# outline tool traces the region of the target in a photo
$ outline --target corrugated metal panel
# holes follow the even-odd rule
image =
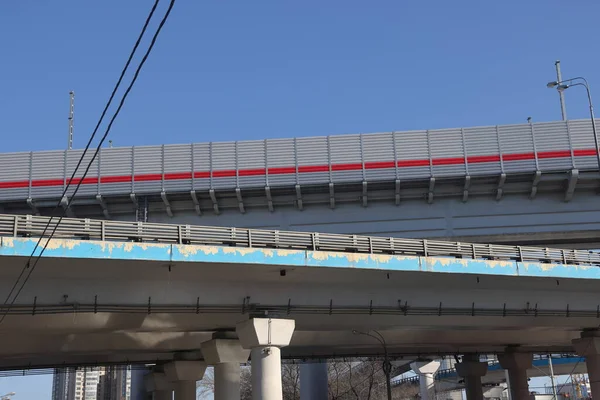
[[[41,151],[33,153],[32,166],[32,188],[31,192],[32,198],[53,198],[60,197],[64,189],[64,185],[60,182],[64,182],[65,155],[65,151]],[[48,186],[51,184],[57,184],[57,186]]]
[[[159,193],[162,189],[162,182],[161,178],[162,174],[162,165],[163,161],[162,146],[136,146],[134,149],[134,183],[135,193]]]
[[[12,187],[8,187],[0,189],[0,200],[4,200],[23,199],[28,197],[29,193],[29,178],[31,153],[9,153],[5,154],[0,154],[0,183],[10,183]]]
[[[193,190],[207,190],[212,179],[213,187],[220,189],[234,189],[238,183],[243,188],[253,188],[265,185],[323,184],[331,181],[335,183],[401,179],[428,179],[433,168],[433,176],[463,176],[467,172],[472,175],[497,175],[503,166],[505,173],[529,173],[536,169],[536,154],[541,169],[546,172],[567,170],[573,167],[571,145],[574,153],[576,168],[593,169],[597,168],[590,120],[583,120],[566,122],[560,122],[472,128],[434,131],[421,131],[292,139],[282,139],[248,142],[231,143],[175,145],[129,148],[103,149],[99,158],[92,166],[79,195],[92,196],[97,193],[95,178],[100,170],[102,183],[99,194],[129,194],[132,189],[132,169],[135,164],[136,192],[156,194],[163,189],[172,192],[192,190],[190,169],[194,170]],[[37,152],[32,156],[33,183],[31,193],[34,198],[55,198],[62,194],[65,174],[70,175],[81,154],[81,150]],[[11,182],[2,186],[0,198],[26,198],[29,192],[29,153],[24,153],[0,154],[0,182]],[[268,182],[265,178],[265,162],[269,167]],[[92,155],[91,151],[84,162],[86,166]],[[136,155],[134,164],[131,155],[135,150]]]
[[[127,194],[132,192],[132,147],[127,148],[103,148],[100,153],[101,190],[101,194]]]
[[[265,150],[266,145],[264,140],[256,141],[248,141],[238,142],[237,147],[237,157],[238,179],[239,187],[256,188],[266,186],[266,178],[265,174],[266,164],[265,157],[266,159]]]
[[[327,137],[310,137],[308,138],[298,138],[296,142],[297,150],[298,163],[300,167],[299,182],[306,185],[324,183],[328,183],[330,179],[329,172],[329,162],[327,141]]]
[[[192,164],[191,145],[164,145],[164,178],[163,187],[166,192],[189,192],[191,189],[191,178]]]
[[[467,128],[463,129],[467,156],[468,169],[469,175],[498,175],[501,173],[500,152],[497,134],[495,127],[479,127],[477,128]]]
[[[570,169],[573,167],[570,155],[570,145],[565,122],[557,123],[538,123],[534,124],[535,142],[538,155],[539,166],[542,171],[561,171]]]
[[[334,183],[357,182],[361,182],[363,178],[361,142],[360,135],[345,135],[341,136],[330,136],[329,142],[331,163],[332,167],[332,179]]]
[[[213,142],[211,145],[211,159],[212,181],[212,188],[218,189],[233,188],[237,187],[236,178],[236,165],[235,142]]]
[[[534,152],[534,143],[532,133],[533,127],[528,124],[512,125],[498,126],[498,130],[500,138],[500,142],[502,150],[504,169],[506,173],[515,173],[532,172],[536,170],[536,164]]]
[[[294,146],[294,139],[269,139],[266,141],[267,155],[267,165],[269,170],[268,177],[268,184],[271,186],[291,186],[296,184],[296,164]]]
[[[466,175],[463,148],[463,142],[461,129],[446,129],[444,130],[433,130],[429,131],[429,138],[431,150],[431,156],[433,160],[433,174],[435,177],[456,176],[462,176]]]
[[[408,132],[396,132],[393,134],[395,142],[395,146],[398,159],[398,170],[400,179],[408,179],[427,178],[431,176],[430,158],[428,140],[428,135],[427,131],[410,131]]]
[[[569,129],[571,136],[571,143],[577,157],[575,159],[575,164],[577,168],[582,170],[591,169],[598,169],[598,161],[596,156],[594,153],[595,144],[592,127],[591,120],[579,120],[575,121],[569,121]]]
[[[396,180],[396,170],[395,165],[396,157],[394,149],[394,141],[392,133],[380,133],[378,134],[366,134],[362,136],[363,154],[365,166],[365,174],[367,181]]]
[[[194,174],[193,187],[194,190],[206,190],[210,188],[210,143],[198,143],[192,145],[193,165]]]
[[[88,166],[90,167],[85,179],[79,187],[77,191],[77,197],[81,197],[92,196],[98,193],[98,158],[91,162],[94,156],[95,151],[92,147],[85,155],[75,175],[76,178],[82,178]],[[68,179],[72,176],[83,153],[83,150],[69,150],[67,153],[67,162],[66,175]],[[70,184],[67,193],[68,198],[72,196],[79,182],[76,180]]]

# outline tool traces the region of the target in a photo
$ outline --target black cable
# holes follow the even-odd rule
[[[141,70],[150,54],[162,29],[168,18],[176,0],[171,0],[170,4],[157,29],[146,52],[136,70],[131,82],[127,88],[117,108],[110,121],[104,134],[97,147],[95,152],[86,169],[79,181],[74,191],[65,208],[65,213],[70,206],[75,196],[92,165],[109,133],[116,118],[119,114],[123,106],[125,101],[137,79]],[[30,269],[30,261],[28,261],[20,276],[21,278],[25,270],[29,268],[28,274],[5,312],[0,320],[0,324],[3,322],[8,312],[17,299],[26,284],[30,278],[45,250],[50,240],[51,240],[64,216],[63,212],[46,242]]]
[[[25,265],[10,291],[3,305],[5,306],[9,300],[26,270],[30,267],[30,263],[43,238],[51,224],[54,214],[61,204],[62,200],[66,195],[70,186],[86,155],[92,142],[95,137],[100,126],[103,121],[105,116],[120,85],[143,37],[160,0],[156,0],[148,15],[141,31],[137,39],[125,65],[104,109],[86,146],[65,188],[56,205],[52,211],[49,219],[43,231]],[[70,204],[69,203],[63,212],[66,212]],[[82,177],[80,181],[84,179]]]

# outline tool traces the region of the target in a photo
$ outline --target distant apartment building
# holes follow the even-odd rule
[[[55,369],[54,374],[52,393],[52,400],[130,400],[131,373],[129,367],[100,367],[96,368],[86,368],[82,369],[70,368],[61,368]]]

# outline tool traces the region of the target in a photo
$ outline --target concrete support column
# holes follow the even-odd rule
[[[178,381],[174,383],[174,400],[196,400],[196,381]]]
[[[175,400],[196,400],[196,382],[203,378],[206,367],[205,363],[198,361],[174,361],[165,365],[164,369],[167,380],[173,383],[175,395]]]
[[[152,394],[152,400],[173,400],[173,392],[169,390],[165,391],[153,391]]]
[[[455,367],[458,375],[465,379],[465,388],[467,400],[483,400],[483,390],[481,381],[481,377],[487,373],[488,364],[484,362],[480,362],[477,355],[464,355],[462,362],[456,364]]]
[[[588,374],[592,396],[600,397],[600,333],[597,329],[593,331],[584,331],[581,335],[581,339],[574,340],[573,343],[576,353],[586,359],[586,366]]]
[[[528,383],[527,370],[532,368],[533,354],[521,353],[512,348],[508,348],[505,353],[498,355],[498,359],[503,369],[508,370],[509,379],[509,383],[508,387],[511,395],[512,400],[530,400],[530,393]]]
[[[254,400],[282,400],[283,396],[282,387],[281,354],[280,348],[289,345],[295,328],[295,321],[286,319],[262,318],[254,318],[237,324],[236,331],[243,348],[251,350],[252,390]]]
[[[132,367],[131,371],[130,400],[146,400],[147,398],[145,387],[144,377],[148,371],[140,369],[133,369]]]
[[[165,374],[161,372],[152,372],[144,375],[144,384],[146,391],[152,394],[152,400],[172,400],[172,385],[168,380]]]
[[[214,380],[215,400],[240,400],[240,377],[241,373],[240,364],[247,362],[248,358],[250,354],[250,350],[244,349],[234,332],[218,332],[213,335],[213,339],[202,343],[201,347],[205,362],[214,366]]]
[[[435,382],[434,379],[434,375],[440,367],[440,363],[436,361],[432,361],[430,362],[415,362],[410,364],[412,371],[419,375],[420,389],[420,396],[421,400],[430,400],[430,394],[434,389]]]
[[[327,363],[306,363],[300,365],[300,400],[328,400],[328,372]]]

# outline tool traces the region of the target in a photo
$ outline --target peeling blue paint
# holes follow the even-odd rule
[[[146,260],[150,261],[245,264],[297,267],[347,268],[405,272],[420,272],[489,275],[561,278],[600,279],[600,267],[548,264],[529,262],[472,260],[447,257],[427,257],[380,255],[337,252],[226,247],[214,246],[201,246],[124,242],[106,242],[54,239],[44,252],[44,257],[59,258],[133,260]],[[38,239],[0,237],[0,257],[29,257]]]

